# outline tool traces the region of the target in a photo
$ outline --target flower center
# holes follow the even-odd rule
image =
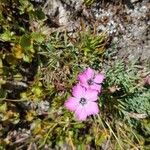
[[[93,85],[94,83],[92,79],[90,79],[87,81],[88,85]]]
[[[88,101],[84,98],[81,98],[79,102],[81,105],[85,105],[87,102]]]

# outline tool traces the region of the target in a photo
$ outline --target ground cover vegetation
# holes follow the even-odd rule
[[[28,0],[1,0],[0,7],[0,99],[0,149],[29,149],[68,149],[115,149],[130,149],[137,150],[150,149],[150,94],[149,75],[150,65],[141,66],[138,61],[132,62],[127,62],[126,59],[122,60],[114,59],[114,55],[116,55],[115,43],[111,43],[109,36],[105,32],[97,33],[94,27],[91,28],[84,25],[82,21],[79,29],[75,32],[73,36],[69,34],[66,30],[53,32],[47,25],[47,17],[40,7],[36,6]],[[74,112],[69,110],[69,106],[65,104],[72,95],[72,88],[79,83],[79,75],[88,69],[89,67],[94,71],[103,75],[103,79],[98,82],[100,90],[98,89],[94,110],[88,113],[83,119],[80,111],[77,119]],[[75,97],[81,94],[76,89]],[[92,5],[92,1],[86,1],[86,4]],[[92,79],[95,81],[96,74]],[[84,82],[80,78],[80,82]]]

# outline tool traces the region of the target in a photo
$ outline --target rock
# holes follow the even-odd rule
[[[140,0],[131,0],[131,3],[135,3],[139,1]]]
[[[81,8],[83,1],[81,0],[65,0],[67,1],[63,0],[50,0],[50,1],[48,0],[46,4],[45,2],[44,9],[42,9],[46,12],[45,13],[51,17],[55,18],[54,19],[58,18],[57,19],[60,24],[60,25],[69,26],[69,24],[71,20],[71,18],[74,12],[76,15],[76,11],[77,11]]]

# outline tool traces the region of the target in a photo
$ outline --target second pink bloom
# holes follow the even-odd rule
[[[92,90],[97,90],[99,93],[101,90],[101,83],[102,83],[104,79],[104,75],[102,73],[98,73],[93,70],[94,69],[89,68],[88,67],[85,71],[79,74],[78,79],[81,85],[87,88],[94,89]]]

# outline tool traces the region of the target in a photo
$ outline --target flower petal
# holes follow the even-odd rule
[[[94,82],[97,83],[102,83],[104,79],[104,75],[100,73],[96,75],[95,74]]]
[[[97,90],[87,89],[86,92],[85,96],[84,96],[87,100],[92,101],[96,101],[98,98],[98,91]]]
[[[85,94],[85,88],[79,84],[77,84],[77,85],[73,87],[72,94],[74,97],[79,98],[83,97]]]
[[[94,77],[94,70],[90,68],[87,68],[84,72],[86,75],[88,79],[90,79]]]
[[[75,112],[77,119],[82,121],[86,120],[87,116],[87,114],[84,107],[83,106],[79,106],[76,110]]]
[[[81,83],[82,84],[87,84],[87,79],[88,81],[86,74],[84,73],[82,73],[78,75],[78,79]]]
[[[90,89],[97,90],[99,92],[101,92],[101,87],[103,86],[96,84],[93,85],[92,86],[91,84]]]
[[[95,102],[88,102],[85,106],[85,110],[87,115],[89,116],[90,115],[94,115],[99,113],[99,108],[97,103]]]
[[[76,110],[78,105],[79,105],[79,103],[77,99],[73,97],[71,97],[65,102],[64,106],[65,104],[65,107],[72,111],[75,111]]]

